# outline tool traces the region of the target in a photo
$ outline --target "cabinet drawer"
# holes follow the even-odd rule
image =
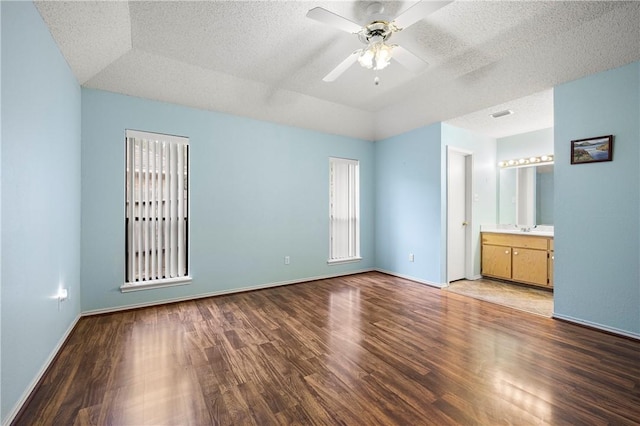
[[[549,240],[549,249],[550,251],[554,251],[554,239],[552,238],[550,239]]]
[[[546,237],[524,235],[520,235],[497,233],[482,233],[482,244],[501,245],[499,246],[518,247],[544,250],[548,250],[548,242],[550,240]]]

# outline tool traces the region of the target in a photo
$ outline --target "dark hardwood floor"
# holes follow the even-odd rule
[[[14,423],[22,425],[218,425],[333,424],[364,425],[388,424],[409,425],[484,424],[623,425],[640,424],[640,342],[484,302],[379,273],[364,274],[91,317],[82,318],[36,392]]]

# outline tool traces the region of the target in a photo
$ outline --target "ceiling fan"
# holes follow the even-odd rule
[[[386,67],[392,58],[408,69],[414,72],[420,71],[427,63],[423,60],[404,48],[395,44],[386,44],[393,33],[401,31],[439,9],[453,1],[436,1],[424,0],[418,2],[391,21],[376,19],[363,26],[321,7],[316,7],[308,11],[307,17],[332,26],[341,30],[357,35],[359,39],[366,47],[355,51],[324,77],[323,81],[330,82],[334,81],[352,65],[357,61],[366,69],[380,70]],[[367,9],[371,16],[379,16],[384,10],[383,4],[374,1]],[[376,76],[375,83],[379,81]]]

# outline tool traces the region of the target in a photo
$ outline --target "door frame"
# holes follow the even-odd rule
[[[449,223],[450,219],[449,200],[449,184],[450,178],[449,174],[450,164],[450,156],[454,153],[458,155],[463,155],[465,159],[465,214],[468,224],[465,230],[465,279],[474,279],[473,268],[472,243],[473,215],[473,151],[471,151],[447,145],[446,194],[446,240],[445,249],[446,281],[445,285],[449,286]]]

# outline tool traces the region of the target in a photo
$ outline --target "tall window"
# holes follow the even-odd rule
[[[359,223],[359,161],[330,157],[330,248],[329,263],[336,263],[360,260]]]
[[[126,135],[126,283],[121,287],[123,291],[180,283],[189,280],[188,242],[189,234],[189,138],[127,130]]]

